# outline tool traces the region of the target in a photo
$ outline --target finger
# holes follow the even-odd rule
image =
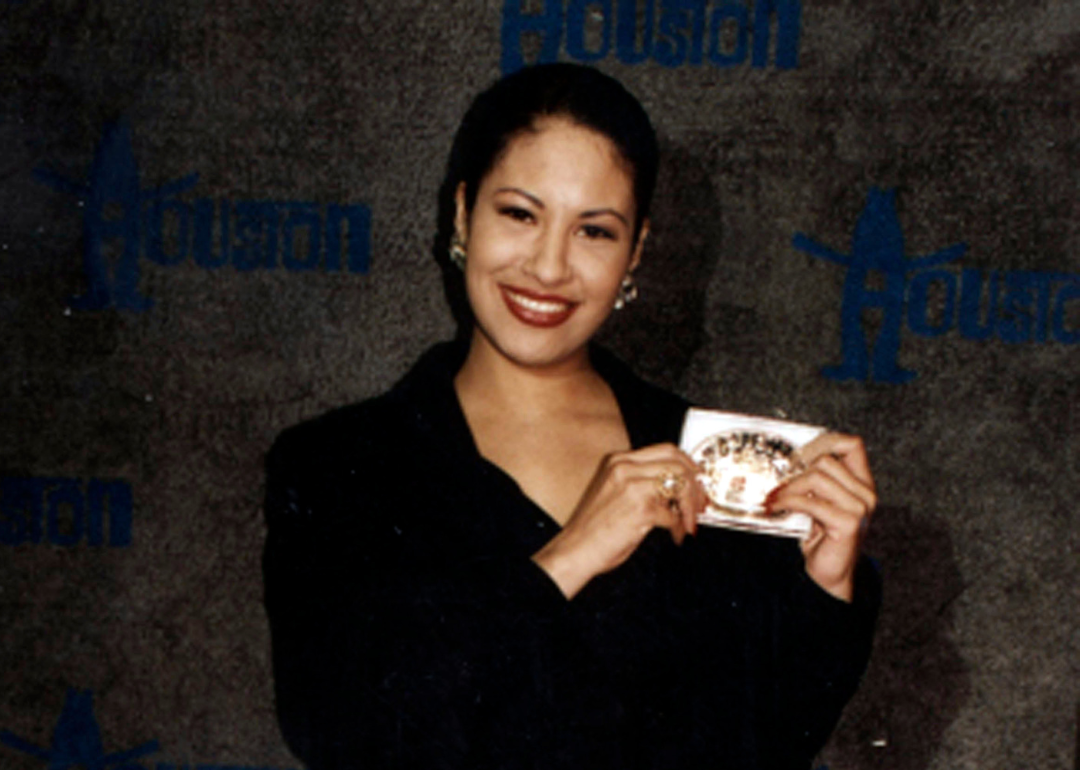
[[[797,478],[775,491],[768,501],[768,508],[771,512],[788,511],[799,511],[810,515],[825,531],[830,538],[858,538],[865,529],[869,511],[861,499],[852,494],[832,478],[818,471],[812,471]]]
[[[821,456],[832,455],[842,462],[852,473],[857,478],[871,489],[875,488],[864,444],[861,437],[836,433],[826,433],[816,438],[798,450],[799,456],[806,465],[811,465]]]
[[[833,540],[856,540],[861,533],[863,516],[841,509],[834,504],[819,497],[807,494],[789,494],[777,497],[775,510],[785,510],[796,511],[808,514],[821,526],[823,536]]]
[[[653,504],[651,526],[658,526],[669,530],[676,543],[681,543],[687,534],[696,533],[697,515],[704,510],[706,497],[697,475],[700,471],[696,464],[681,450],[673,444],[660,444],[618,455],[617,462],[623,483],[633,480],[641,485],[640,494],[650,495]],[[678,480],[672,489],[665,489],[663,483],[666,478]]]
[[[671,506],[681,519],[681,525],[688,535],[696,535],[697,529],[697,516],[704,509],[701,500],[700,483],[696,478],[691,480],[677,498],[671,501]]]
[[[677,498],[668,501],[667,506],[670,517],[670,530],[672,538],[676,545],[681,545],[689,531],[684,518],[684,514]]]
[[[800,545],[804,554],[811,553],[825,536],[825,528],[816,519],[812,519],[811,531],[806,538],[802,540]]]
[[[686,495],[694,480],[687,476],[682,465],[676,461],[665,462],[637,463],[622,461],[613,466],[610,473],[612,492],[626,500],[638,521],[647,530],[656,526],[671,530],[680,541],[686,530],[684,523],[681,500],[691,501]],[[671,487],[665,487],[665,481],[673,483]]]
[[[679,480],[680,492],[691,484],[697,472],[696,466],[683,462],[678,455],[663,456],[646,462],[633,457],[631,453],[614,455],[608,458],[604,472],[611,480],[618,484],[626,484],[638,481],[652,481],[655,492],[662,496],[668,496],[661,487],[661,483],[667,476]]]
[[[684,526],[691,535],[696,536],[697,532],[697,520],[699,515],[704,509],[704,493],[698,480],[694,478],[686,494],[689,499],[689,506],[683,505]]]
[[[655,461],[666,461],[685,454],[677,445],[669,442],[647,445],[641,448],[622,453],[626,458],[639,462],[645,463]]]
[[[695,474],[693,487],[694,497],[694,517],[693,530],[696,535],[698,525],[698,516],[704,513],[710,503],[710,499],[703,484],[699,475]]]
[[[769,513],[776,513],[791,511],[804,512],[812,517],[812,529],[810,535],[802,543],[804,550],[812,549],[820,539],[824,537],[829,527],[839,525],[840,534],[846,536],[854,532],[860,540],[866,534],[873,511],[873,507],[863,507],[859,504],[853,504],[852,498],[838,502],[825,497],[821,490],[815,491],[796,490],[778,490],[778,494],[769,497]],[[828,514],[833,510],[845,519],[831,518]],[[831,509],[821,508],[822,505],[831,507]],[[837,534],[830,530],[830,536]],[[822,516],[816,514],[823,511]]]
[[[867,508],[867,513],[871,513],[876,508],[877,500],[875,492],[852,473],[848,467],[831,455],[826,455],[814,460],[813,469],[822,472],[841,485],[849,492],[859,498]]]
[[[664,472],[675,472],[687,482],[678,494],[679,509],[686,532],[693,535],[697,533],[697,519],[707,506],[708,498],[699,478],[702,469],[684,452],[672,444],[659,444],[639,450],[636,454],[643,466],[653,470],[661,466],[655,465],[658,461],[663,463]],[[681,466],[682,471],[675,471],[670,464],[673,460]],[[645,458],[654,458],[649,462]]]
[[[663,461],[656,460],[646,463],[626,463],[627,473],[635,478],[647,479],[652,481],[655,493],[661,498],[665,500],[671,497],[676,497],[693,509],[695,499],[694,495],[700,486],[697,476],[699,471],[695,465],[682,462],[677,456]],[[670,486],[665,486],[665,481],[669,482]]]
[[[654,498],[654,512],[657,517],[655,525],[669,530],[675,543],[681,545],[687,534],[691,534],[695,531],[697,510],[692,507],[694,503],[693,480],[688,481],[683,477],[679,477],[683,479],[682,487],[676,494],[660,491]]]
[[[810,496],[820,501],[834,506],[843,512],[858,516],[866,515],[868,511],[867,503],[849,490],[830,475],[816,468],[801,475],[774,491],[767,503],[770,508],[778,509],[784,499],[801,496]]]
[[[652,506],[655,518],[653,525],[669,530],[672,538],[676,545],[681,545],[688,531],[685,522],[683,510],[678,496],[674,497],[662,497],[655,500]]]
[[[663,443],[648,446],[637,450],[620,454],[620,459],[645,465],[657,462],[677,462],[682,466],[683,472],[689,477],[696,475],[700,470],[688,454],[672,443]]]

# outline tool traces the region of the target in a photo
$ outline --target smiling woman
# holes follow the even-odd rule
[[[832,435],[822,441],[821,457],[775,496],[776,508],[798,506],[815,517],[815,533],[802,545],[729,531],[696,529],[704,498],[692,461],[675,446],[687,402],[644,383],[589,340],[613,310],[634,298],[633,271],[642,258],[657,162],[656,138],[641,106],[617,82],[589,68],[562,64],[521,70],[477,97],[456,136],[443,193],[450,269],[462,283],[470,310],[460,340],[431,349],[389,393],[287,430],[267,458],[265,577],[280,723],[291,749],[312,768],[805,768],[823,743],[865,667],[877,603],[877,578],[859,557],[859,540],[874,504],[873,483],[859,439]]]
[[[468,253],[465,269],[468,298],[477,322],[473,345],[493,348],[501,355],[520,364],[579,368],[587,357],[587,342],[611,312],[620,286],[639,261],[645,230],[635,234],[633,224],[635,213],[632,179],[610,141],[600,134],[559,117],[539,121],[534,132],[517,138],[481,183],[471,210],[467,208],[464,182],[457,189],[456,236]]]

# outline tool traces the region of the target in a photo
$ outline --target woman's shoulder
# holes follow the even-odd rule
[[[287,428],[278,435],[265,458],[268,521],[270,511],[311,513],[317,510],[334,510],[333,500],[346,489],[350,473],[362,469],[369,470],[379,463],[380,449],[390,451],[385,441],[377,442],[377,437],[394,435],[395,410],[392,391],[357,403],[336,408]]]
[[[371,435],[378,433],[393,421],[393,401],[391,391],[351,404],[337,407],[284,429],[277,436],[271,449],[271,455],[283,454],[293,456],[297,459],[313,457],[324,454],[337,456],[348,450],[354,451],[362,446]]]
[[[414,435],[431,416],[447,411],[445,401],[452,396],[453,364],[458,354],[451,342],[431,347],[394,386],[384,393],[344,406],[337,407],[284,429],[276,438],[267,456],[267,468],[271,471],[284,466],[314,469],[340,468],[343,463],[352,464],[394,454],[397,447],[406,448],[415,439]]]

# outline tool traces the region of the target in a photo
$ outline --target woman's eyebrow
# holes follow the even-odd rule
[[[610,208],[605,208],[603,209],[599,209],[586,211],[581,214],[581,218],[590,218],[607,215],[612,215],[621,221],[625,226],[629,227],[629,223],[626,217],[617,210]]]
[[[499,188],[494,192],[499,193],[507,192],[519,194],[527,198],[541,209],[546,208],[543,202],[538,198],[522,189],[514,187],[502,187],[504,188]]]
[[[623,214],[612,208],[602,208],[583,212],[580,216],[583,218],[592,218],[605,215],[612,215],[621,221],[625,226],[629,227],[629,221]],[[539,208],[542,209],[546,208],[542,200],[530,193],[520,188],[512,187],[497,188],[496,193],[515,193],[527,198]]]

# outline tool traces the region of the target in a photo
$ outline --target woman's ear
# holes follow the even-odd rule
[[[468,237],[468,213],[466,203],[466,185],[464,181],[459,183],[455,191],[455,211],[454,224],[455,234],[461,243],[466,244]]]
[[[646,218],[641,225],[628,268],[627,273],[633,272],[639,265],[643,251],[644,245],[650,231],[650,221]]]

